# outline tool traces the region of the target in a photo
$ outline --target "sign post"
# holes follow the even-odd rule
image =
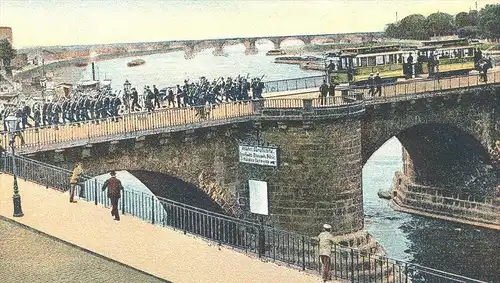
[[[264,222],[263,215],[268,215],[268,197],[267,182],[253,180],[249,180],[249,192],[250,212],[252,213],[259,214],[260,225],[259,230],[258,240],[259,244],[258,245],[259,257],[264,256],[265,252],[265,239]]]

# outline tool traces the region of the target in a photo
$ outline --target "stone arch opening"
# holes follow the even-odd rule
[[[204,191],[196,185],[186,182],[179,178],[163,173],[144,170],[128,170],[128,172],[135,176],[138,179],[156,196],[165,198],[199,208],[218,213],[225,214],[225,210]]]
[[[443,193],[455,195],[459,194],[468,195],[481,199],[493,193],[496,185],[494,176],[498,176],[498,170],[494,168],[488,151],[478,138],[469,133],[465,130],[448,124],[430,123],[412,126],[393,134],[408,153],[407,157],[412,166],[413,181],[418,184],[443,189]],[[380,147],[392,137],[380,137],[378,144],[367,156],[371,157]],[[400,153],[404,152],[401,147]]]
[[[298,47],[302,47],[306,45],[306,43],[303,39],[296,37],[286,37],[288,38],[284,38],[280,43],[280,48]]]

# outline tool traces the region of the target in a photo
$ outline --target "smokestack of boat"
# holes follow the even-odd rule
[[[95,80],[95,64],[96,63],[92,62],[92,78],[94,82]]]

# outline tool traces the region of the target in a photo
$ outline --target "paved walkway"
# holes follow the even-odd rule
[[[62,240],[156,276],[174,282],[281,282],[323,282],[318,274],[311,274],[269,262],[264,262],[252,255],[234,251],[229,248],[217,246],[210,242],[163,227],[155,226],[128,215],[123,216],[120,222],[112,220],[109,209],[80,200],[75,204],[69,203],[68,195],[32,183],[19,180],[19,186],[24,216],[20,218],[12,217],[13,210],[12,197],[12,176],[0,173],[0,215],[14,220]]]
[[[31,230],[0,217],[0,277],[2,283],[13,283],[26,282],[35,283],[58,282],[79,283],[98,282],[102,283],[123,282],[159,283],[164,281],[131,268],[84,251],[40,233]]]

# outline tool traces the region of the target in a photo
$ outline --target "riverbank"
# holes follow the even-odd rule
[[[106,54],[102,54],[92,58],[90,57],[75,58],[66,60],[62,60],[24,70],[14,74],[14,80],[24,82],[31,81],[31,78],[41,74],[53,73],[53,80],[55,84],[66,83],[74,84],[83,78],[84,67],[78,67],[74,64],[83,62],[87,64],[91,59],[95,62],[121,58],[152,55],[155,54],[160,54],[174,52],[182,50],[179,46],[178,48],[174,48],[158,50],[137,51],[122,53]]]
[[[493,199],[486,201],[481,201],[467,200],[452,196],[445,196],[441,194],[441,190],[435,188],[413,184],[401,172],[397,172],[393,180],[391,206],[395,210],[424,216],[439,219],[495,230],[500,230],[500,216],[499,199]]]

